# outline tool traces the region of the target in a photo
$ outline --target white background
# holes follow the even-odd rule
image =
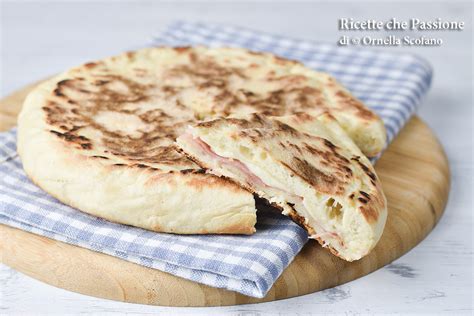
[[[292,299],[262,304],[216,308],[171,308],[135,305],[104,300],[65,291],[39,282],[0,265],[0,314],[91,313],[103,314],[113,312],[138,314],[179,315],[237,315],[310,314],[327,313],[351,314],[396,313],[423,313],[472,314],[473,252],[472,179],[473,175],[472,108],[472,2],[420,3],[407,2],[401,3],[360,2],[318,3],[302,2],[262,3],[238,2],[214,3],[102,2],[0,1],[1,55],[0,62],[0,96],[4,96],[27,84],[44,78],[77,64],[142,46],[170,22],[177,19],[229,23],[300,38],[335,42],[343,33],[337,30],[337,19],[343,17],[384,20],[394,17],[401,19],[409,18],[459,20],[466,21],[465,31],[423,33],[418,35],[442,37],[444,43],[441,47],[379,48],[417,53],[430,61],[434,68],[433,85],[419,112],[420,116],[430,125],[443,144],[449,158],[452,175],[452,187],[449,201],[445,214],[436,228],[420,245],[389,266],[367,276],[336,288]],[[361,36],[367,33],[344,33]],[[380,36],[390,33],[378,32]]]

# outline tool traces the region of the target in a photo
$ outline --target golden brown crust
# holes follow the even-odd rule
[[[277,120],[269,120],[263,115],[254,113],[247,118],[240,118],[218,119],[197,124],[196,127],[217,128],[229,124],[234,125],[239,127],[238,138],[247,139],[256,144],[261,143],[265,143],[271,140],[276,139],[280,140],[277,145],[283,151],[287,152],[293,157],[291,162],[279,161],[282,165],[320,192],[335,195],[342,195],[350,184],[354,179],[353,169],[354,165],[349,159],[340,154],[341,149],[325,138],[312,136],[307,134],[301,133],[291,126]],[[375,175],[363,164],[358,159],[354,158],[357,162],[375,183]],[[302,119],[309,119],[306,114],[303,114]],[[297,142],[291,140],[297,138]],[[202,162],[197,163],[202,165]]]
[[[188,124],[194,121],[191,113],[186,117],[176,118],[165,109],[155,108],[144,111],[140,109],[140,103],[151,101],[154,88],[152,84],[142,84],[118,75],[108,74],[102,74],[86,81],[81,77],[59,81],[47,106],[42,108],[45,113],[46,121],[51,127],[51,133],[62,139],[65,143],[77,149],[88,150],[94,148],[94,142],[101,143],[104,153],[119,157],[130,165],[140,164],[146,166],[150,164],[157,164],[180,165],[184,167],[192,167],[188,160],[177,152],[173,145],[173,141]],[[132,116],[145,126],[145,131],[138,130],[135,137],[111,129],[97,121],[97,115],[111,112],[121,114],[127,117]],[[96,130],[101,133],[101,140],[92,140],[81,134],[84,127]]]
[[[173,51],[181,58],[181,62],[171,63],[161,70],[160,78],[155,76],[154,70],[139,64],[140,59],[168,48],[155,48],[145,51],[127,52],[104,61],[90,62],[70,72],[69,76],[57,82],[43,108],[47,123],[51,126],[51,133],[62,139],[66,145],[84,151],[95,149],[103,152],[103,157],[116,156],[126,165],[141,164],[149,166],[166,165],[175,169],[196,167],[185,157],[176,151],[172,144],[188,125],[210,117],[225,116],[251,111],[273,116],[278,116],[310,111],[314,113],[337,111],[349,111],[362,120],[377,120],[376,115],[343,89],[331,78],[316,85],[307,76],[300,73],[292,74],[287,71],[282,75],[269,68],[262,67],[261,62],[268,59],[277,67],[303,67],[300,63],[263,53],[240,50],[238,55],[226,59],[218,58],[209,50],[190,47],[174,47]],[[115,112],[118,119],[136,120],[142,127],[130,135],[109,127],[96,118],[105,113],[110,116]],[[213,97],[205,107],[197,109],[183,103],[181,96],[189,87]],[[235,87],[250,79],[252,73],[248,67],[267,72],[258,80],[270,86],[262,91]],[[84,131],[85,127],[99,132],[101,139],[89,139]],[[113,68],[125,58],[129,64],[126,72]],[[336,91],[333,102],[324,96],[324,88]],[[148,104],[158,104],[152,108]]]

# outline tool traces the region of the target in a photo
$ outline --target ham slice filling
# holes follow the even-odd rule
[[[257,191],[272,192],[285,196],[286,200],[292,204],[303,207],[303,197],[291,193],[282,189],[272,186],[267,185],[264,181],[250,170],[245,164],[238,160],[221,156],[214,152],[210,146],[199,137],[194,137],[189,131],[180,137],[189,145],[193,146],[194,150],[199,151],[200,156],[204,156],[214,161],[218,166],[226,168],[230,170],[238,170],[245,180],[244,181],[250,186]],[[317,224],[312,223],[317,233],[310,237],[325,239],[329,237],[337,240],[343,248],[344,243],[341,237],[335,232],[331,232],[327,231]]]
[[[208,157],[210,157],[221,165],[231,167],[240,171],[245,178],[247,183],[250,185],[254,185],[259,187],[263,187],[270,188],[270,186],[266,185],[261,179],[249,170],[247,166],[240,161],[234,159],[226,158],[215,153],[208,144],[204,142],[201,138],[198,137],[193,139],[192,135],[188,134],[190,138],[192,138],[193,143],[198,146],[201,152]]]

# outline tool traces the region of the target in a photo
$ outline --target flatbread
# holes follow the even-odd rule
[[[283,115],[300,111],[315,111],[330,110],[369,156],[382,150],[385,135],[380,119],[356,100],[328,75],[312,71],[298,63],[266,54],[233,48],[180,47],[176,48],[161,47],[144,49],[89,63],[72,69],[38,86],[26,99],[18,121],[18,149],[27,175],[39,186],[63,202],[85,212],[113,221],[162,232],[185,233],[253,233],[256,219],[255,203],[252,194],[228,179],[208,174],[176,149],[174,143],[177,136],[184,132],[186,126],[210,118],[258,111],[267,115]]]
[[[231,178],[281,210],[306,229],[311,237],[316,239],[338,256],[349,261],[357,260],[366,255],[375,246],[383,231],[387,214],[385,197],[379,180],[370,162],[347,135],[330,114],[325,113],[315,117],[302,112],[289,117],[269,118],[260,114],[253,114],[240,118],[222,118],[199,123],[177,139],[177,143],[186,154],[202,167],[217,175]]]

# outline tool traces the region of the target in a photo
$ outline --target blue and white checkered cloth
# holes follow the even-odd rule
[[[30,182],[23,170],[15,148],[16,136],[15,130],[0,134],[0,223],[15,227],[37,234],[104,253],[145,266],[155,268],[190,280],[256,297],[263,297],[307,241],[306,232],[284,216],[261,212],[258,216],[257,233],[251,236],[188,236],[156,233],[133,227],[112,223],[86,214],[62,204]],[[163,34],[153,39],[153,44],[178,46],[199,44],[210,46],[237,46],[269,52],[300,61],[314,69],[331,73],[359,98],[376,111],[384,119],[390,142],[415,110],[430,84],[431,68],[424,60],[409,54],[392,54],[369,50],[337,47],[329,44],[304,41],[252,31],[238,27],[196,23],[175,22]]]

